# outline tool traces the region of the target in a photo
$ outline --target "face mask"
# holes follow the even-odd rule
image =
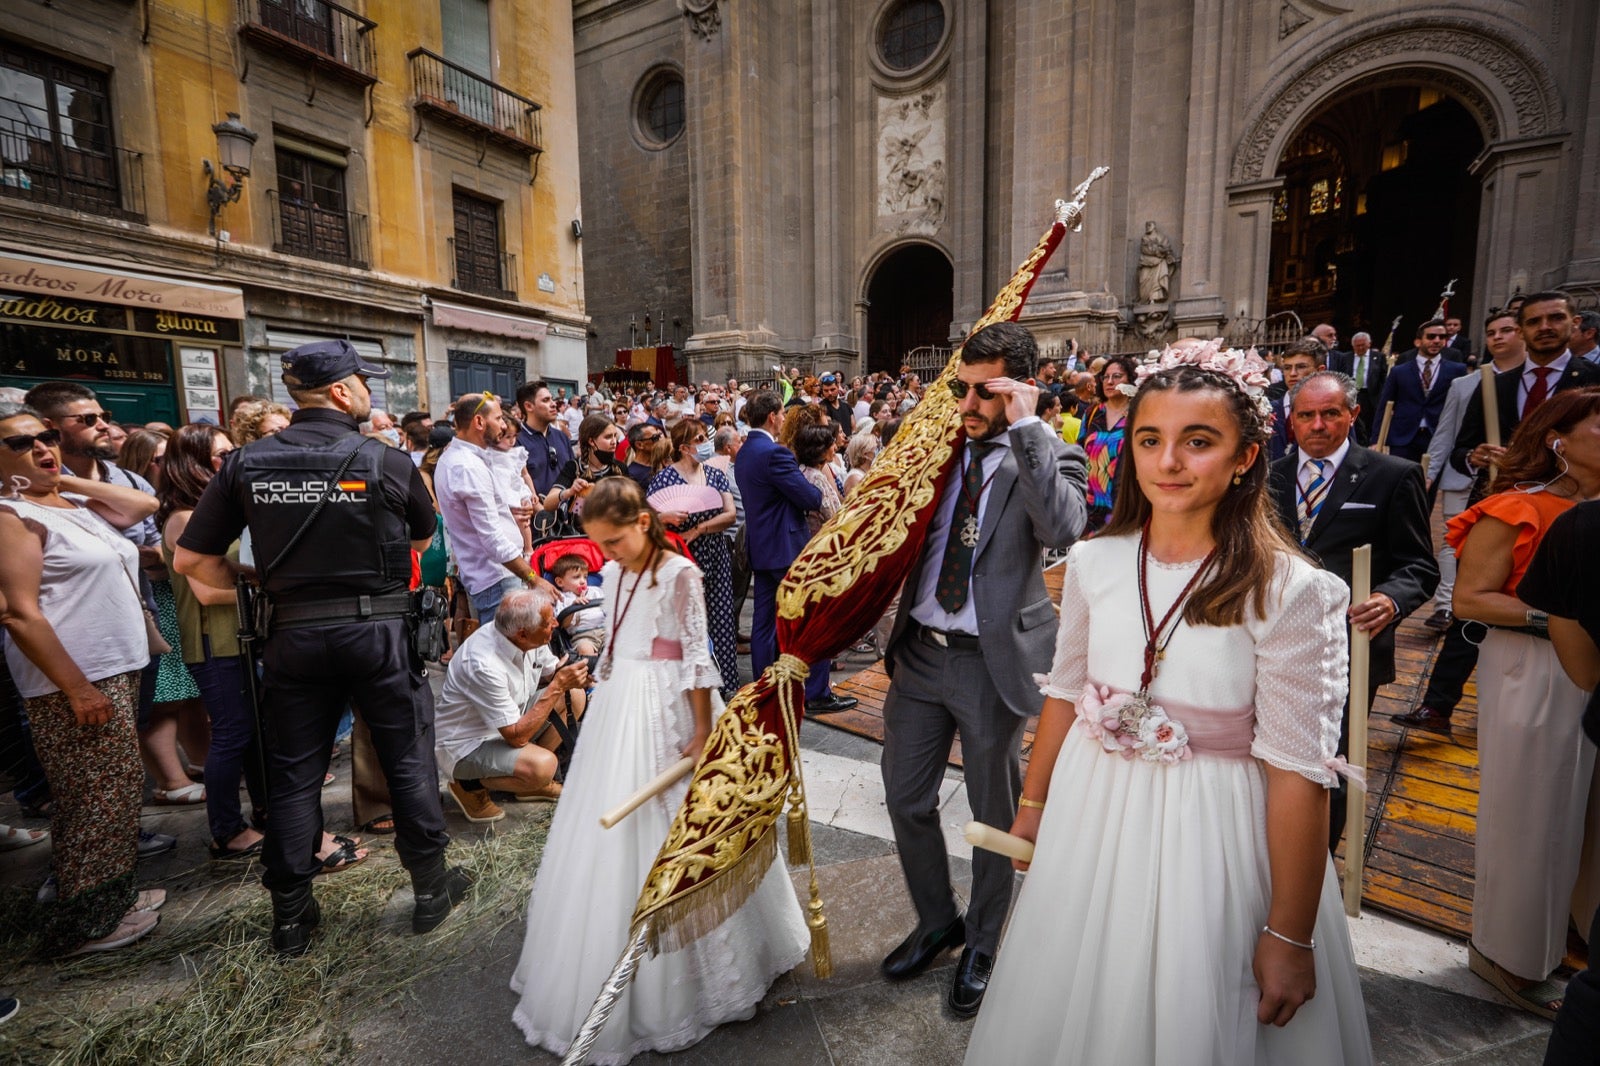
[[[702,463],[707,461],[715,455],[713,442],[702,442],[696,446],[695,453],[697,460]]]
[[[605,451],[596,449],[594,455],[604,463],[609,464],[615,462],[615,454],[614,450]]]
[[[401,437],[399,431],[393,427],[380,431],[379,435],[388,443],[393,446],[399,447],[401,443]]]

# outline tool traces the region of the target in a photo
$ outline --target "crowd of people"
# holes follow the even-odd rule
[[[1600,730],[1599,569],[1592,561],[1600,493],[1600,318],[1547,291],[1485,316],[1481,359],[1455,318],[1425,321],[1412,349],[1391,358],[1358,332],[1345,352],[1330,324],[1265,359],[1190,340],[1153,355],[1041,360],[1028,330],[1001,324],[970,337],[951,382],[965,441],[916,563],[882,623],[858,645],[887,659],[883,785],[917,926],[883,963],[885,977],[906,980],[961,947],[947,1004],[978,1021],[968,1061],[1159,1061],[1182,1040],[1213,1061],[1367,1061],[1371,1048],[1328,855],[1342,837],[1349,725],[1345,622],[1372,637],[1368,700],[1393,677],[1396,624],[1420,609],[1443,644],[1421,704],[1396,717],[1420,736],[1445,733],[1468,676],[1478,670],[1480,797],[1473,896],[1472,969],[1523,1008],[1559,1020],[1551,1050],[1591,1047],[1600,997],[1591,973],[1552,983],[1574,929],[1600,936]],[[855,491],[925,392],[918,374],[781,373],[773,382],[521,388],[456,397],[440,415],[374,411],[366,381],[383,373],[333,340],[288,353],[283,376],[297,410],[254,395],[235,399],[227,425],[119,425],[84,384],[54,381],[0,400],[0,584],[7,645],[0,695],[5,764],[20,812],[50,829],[0,826],[0,850],[50,843],[43,949],[56,956],[121,948],[153,931],[166,893],[139,887],[136,863],[177,843],[138,828],[142,803],[204,805],[212,859],[264,863],[280,954],[307,952],[320,917],[311,884],[367,858],[360,837],[327,832],[319,796],[335,744],[351,744],[355,827],[395,837],[415,890],[414,930],[431,931],[472,887],[466,872],[445,866],[444,797],[471,823],[498,821],[506,801],[557,803],[549,845],[533,887],[514,1018],[530,1041],[563,1052],[603,975],[623,941],[635,893],[684,791],[669,791],[619,834],[597,834],[598,813],[683,755],[695,756],[741,681],[777,660],[776,591],[792,561]],[[602,1042],[601,1062],[686,1046],[753,1005],[804,954],[805,923],[777,863],[773,879],[703,945],[649,962]],[[1010,862],[980,851],[965,911],[952,887],[936,807],[946,750],[959,734],[974,815],[1036,843],[1036,861],[1012,917]],[[808,714],[848,710],[822,662],[805,684]],[[1037,564],[1069,552],[1059,621]],[[1372,592],[1351,604],[1352,552],[1372,545]],[[1018,760],[1024,721],[1042,715],[1026,779]],[[1212,989],[1189,1010],[1162,989]],[[1182,972],[1147,973],[1144,958],[1183,959]],[[427,661],[445,664],[437,702],[425,678]],[[1429,519],[1437,503],[1449,530],[1436,548]],[[1137,951],[1105,931],[1141,929]]]

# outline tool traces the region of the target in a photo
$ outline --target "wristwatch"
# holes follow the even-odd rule
[[[1528,609],[1525,615],[1525,622],[1527,627],[1541,634],[1547,634],[1549,617],[1547,612],[1533,609]]]

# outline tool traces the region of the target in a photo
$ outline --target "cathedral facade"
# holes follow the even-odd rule
[[[1135,351],[1186,333],[1269,341],[1326,321],[1382,339],[1395,323],[1397,350],[1451,287],[1450,308],[1472,322],[1516,292],[1567,285],[1589,306],[1600,300],[1600,10],[1572,0],[1466,0],[1448,5],[1411,0],[971,0],[576,0],[574,19],[590,369],[602,369],[650,323],[649,343],[676,343],[695,377],[766,376],[773,364],[877,370],[959,339],[1050,221],[1054,204],[1100,164],[1111,171],[1091,192],[1082,232],[1071,234],[1034,290],[1025,317],[1046,350]]]

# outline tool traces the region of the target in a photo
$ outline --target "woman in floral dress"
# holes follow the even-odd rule
[[[1124,385],[1131,390],[1136,367],[1131,357],[1119,356],[1109,360],[1101,370],[1095,383],[1101,402],[1092,408],[1082,424],[1078,441],[1085,449],[1087,460],[1088,515],[1085,532],[1092,533],[1102,528],[1110,517],[1113,506],[1117,464],[1123,448],[1130,397],[1123,392]]]

